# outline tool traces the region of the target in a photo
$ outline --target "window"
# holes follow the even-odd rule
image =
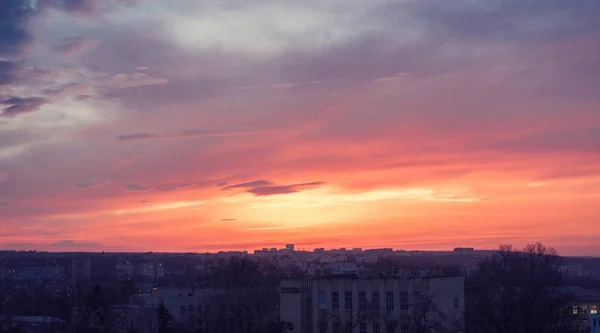
[[[347,291],[346,293],[345,291],[345,307],[347,310],[351,310],[352,308],[352,293],[351,291]]]
[[[401,323],[400,326],[400,333],[409,333],[409,327],[408,323]]]
[[[359,299],[359,309],[362,310],[366,308],[366,292],[362,291],[358,293]]]
[[[351,322],[347,322],[346,324],[346,328],[345,332],[348,333],[352,332],[353,330],[352,324]]]
[[[378,322],[374,322],[373,325],[373,333],[380,333],[380,323]]]
[[[598,313],[598,309],[596,305],[591,305],[590,308],[590,314],[596,314]]]
[[[422,297],[422,295],[420,291],[416,291],[413,294],[415,306],[416,305],[418,306],[421,305]]]
[[[458,297],[454,297],[454,308],[457,309],[459,308],[459,299]]]
[[[338,310],[339,308],[339,292],[337,291],[333,291],[332,294],[332,309],[334,310]]]
[[[573,306],[572,309],[572,313],[574,314],[578,314],[578,306]]]
[[[319,291],[318,294],[318,299],[319,305],[318,305],[320,310],[326,309],[326,295],[325,291]]]
[[[593,322],[593,326],[594,328],[597,327],[597,319],[594,319]]]
[[[359,333],[367,333],[367,323],[365,322],[361,322],[359,328]]]
[[[379,293],[378,291],[374,291],[373,293],[372,291],[372,297],[373,309],[375,310],[379,310],[380,308],[380,300]]]
[[[333,324],[333,332],[331,333],[340,333],[341,329],[341,326],[339,321],[334,321]]]
[[[406,291],[402,291],[401,293],[400,291],[400,310],[403,311],[407,311],[408,309],[408,294]]]
[[[393,292],[391,291],[386,291],[386,310],[390,311],[394,310],[394,301]]]
[[[319,333],[327,333],[327,321],[321,320],[319,323]]]

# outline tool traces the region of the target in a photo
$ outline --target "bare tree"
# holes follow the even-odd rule
[[[391,333],[395,332],[396,329],[399,324],[400,321],[398,317],[396,316],[394,311],[386,308],[386,310],[377,310],[376,315],[377,313],[377,318],[382,320],[383,321],[384,327],[387,333]]]
[[[559,287],[562,285],[565,272],[562,268],[562,259],[555,249],[538,243],[527,245],[522,251],[516,251],[509,245],[503,245],[491,256],[480,263],[478,272],[474,279],[476,295],[476,304],[474,316],[468,319],[468,323],[471,328],[481,332],[490,333],[569,333],[578,331],[576,319],[568,310],[568,301],[561,295]]]
[[[443,322],[445,321],[445,317],[444,313],[440,311],[434,300],[435,297],[441,293],[437,292],[432,295],[416,295],[413,297],[413,301],[409,306],[411,314],[411,328],[414,333],[429,333],[442,332],[444,328]]]
[[[321,317],[322,322],[327,323],[331,322],[340,326],[340,333],[350,333],[354,332],[356,328],[360,326],[361,323],[364,323],[378,319],[378,311],[374,309],[374,308],[370,302],[364,302],[363,304],[352,308],[354,309],[340,310],[325,310],[321,311],[322,319]]]

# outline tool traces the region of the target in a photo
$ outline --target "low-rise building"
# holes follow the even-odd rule
[[[451,325],[462,317],[464,310],[464,277],[398,278],[360,278],[353,276],[312,277],[307,276],[302,278],[281,280],[280,289],[280,312],[281,320],[291,322],[294,326],[294,333],[374,333],[383,332],[390,328],[397,332],[405,333],[414,331],[415,326],[424,324],[418,318],[426,317],[430,324],[434,323],[441,326]]]

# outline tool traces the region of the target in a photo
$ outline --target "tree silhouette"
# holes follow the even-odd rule
[[[528,245],[522,251],[516,251],[509,245],[503,245],[489,257],[480,263],[478,272],[474,278],[475,302],[475,309],[473,317],[466,320],[470,329],[478,332],[493,333],[569,333],[578,331],[577,318],[568,311],[568,301],[560,291],[565,272],[562,268],[562,259],[554,249],[537,243]]]
[[[173,323],[173,317],[172,315],[166,307],[163,300],[162,302],[162,299],[159,305],[156,310],[156,319],[158,328],[157,333],[166,333]]]

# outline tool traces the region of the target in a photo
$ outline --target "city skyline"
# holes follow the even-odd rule
[[[535,240],[554,247],[563,255],[600,255],[599,219],[600,181],[600,22],[600,7],[589,1],[546,1],[492,0],[460,5],[439,1],[336,0],[280,1],[117,1],[51,0],[0,3],[0,20],[7,28],[0,31],[0,249],[13,250],[32,248],[44,251],[114,251],[199,252],[225,250],[250,250],[293,243],[300,248],[396,248],[438,250],[465,246],[492,249],[507,242],[518,248]]]

